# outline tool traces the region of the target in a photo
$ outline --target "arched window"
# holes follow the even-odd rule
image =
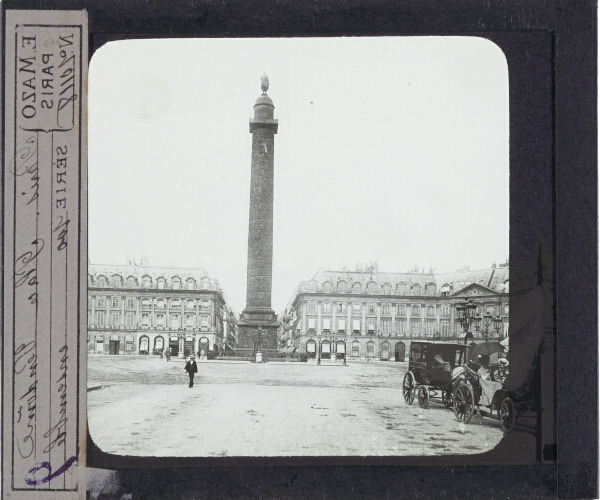
[[[164,277],[159,277],[157,280],[157,288],[160,289],[164,289],[166,281]]]
[[[209,288],[209,279],[207,278],[203,278],[202,281],[202,289],[204,290],[208,290]]]
[[[88,285],[93,285],[93,278],[91,274],[88,274]]]
[[[401,362],[405,361],[406,349],[405,343],[400,341],[395,344],[395,361],[400,362]]]
[[[99,276],[97,282],[98,287],[103,288],[105,288],[107,285],[107,278],[104,276]]]
[[[316,281],[312,280],[309,283],[309,291],[310,293],[314,293],[317,292],[317,285]]]
[[[352,357],[359,357],[360,353],[360,343],[357,341],[353,341],[352,346]]]
[[[330,359],[331,357],[331,342],[328,340],[323,340],[321,344],[321,358],[326,359]]]
[[[374,358],[375,354],[375,344],[373,341],[369,341],[368,343],[367,341],[367,358]]]
[[[377,292],[377,284],[374,282],[370,282],[367,287],[367,292],[370,294],[376,294]]]
[[[148,275],[144,275],[142,278],[142,286],[145,288],[150,288],[152,284],[152,278]]]
[[[398,295],[405,295],[406,293],[406,284],[402,282],[400,283],[398,283],[397,288]]]
[[[139,342],[139,354],[149,354],[149,340],[148,336],[144,335],[140,337]]]
[[[338,293],[346,293],[347,291],[347,283],[344,281],[339,281],[338,284],[337,289],[338,287]]]
[[[188,278],[187,283],[187,289],[190,290],[194,290],[195,288],[195,280],[192,278]]]
[[[114,288],[118,288],[121,287],[122,283],[122,279],[120,275],[113,275],[112,278],[112,285]]]
[[[331,282],[328,281],[323,284],[323,291],[327,293],[330,293],[332,290],[332,286]]]
[[[435,284],[434,284],[431,283],[426,286],[426,295],[430,296],[434,296],[435,294],[436,288]]]
[[[157,336],[154,340],[154,349],[160,350],[164,349],[164,338],[161,336]]]
[[[383,294],[386,295],[390,295],[391,293],[391,286],[389,283],[385,283],[383,286]]]
[[[358,294],[360,294],[362,290],[362,288],[361,283],[357,282],[355,282],[352,289],[353,293]]]
[[[310,357],[315,357],[316,355],[316,342],[312,339],[311,339],[306,342],[306,352],[309,356]]]
[[[419,284],[415,284],[412,289],[413,293],[413,295],[417,296],[421,295],[421,287]]]
[[[390,348],[391,346],[389,342],[385,341],[381,344],[381,359],[384,360],[389,360],[390,356]]]
[[[129,288],[133,288],[137,287],[137,279],[133,276],[129,276],[127,279],[127,287]]]
[[[177,290],[181,289],[181,279],[177,276],[176,276],[171,279],[171,288],[175,290]]]

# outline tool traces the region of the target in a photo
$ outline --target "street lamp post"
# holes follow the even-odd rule
[[[262,362],[262,334],[263,334],[262,330],[262,326],[259,326],[257,330],[256,331],[256,335],[257,349],[255,361],[258,362]]]
[[[321,334],[319,333],[317,337],[318,338],[317,353],[317,365],[320,365],[321,363]]]
[[[484,315],[476,315],[474,318],[475,329],[477,333],[482,335],[487,343],[490,327],[493,322],[493,327],[492,329],[496,331],[496,337],[501,326],[502,320],[499,316],[493,316],[489,312]],[[483,325],[483,329],[481,328]]]
[[[470,299],[463,302],[458,303],[455,307],[456,313],[456,321],[460,324],[463,329],[465,333],[465,337],[464,342],[466,344],[468,339],[472,339],[473,337],[470,331],[471,324],[475,321],[476,317],[476,309],[477,307],[472,299]]]

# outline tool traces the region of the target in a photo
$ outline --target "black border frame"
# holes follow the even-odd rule
[[[397,496],[404,498],[568,498],[593,498],[598,496],[598,418],[597,167],[597,12],[595,2],[559,0],[444,0],[394,2],[390,0],[350,0],[338,3],[310,0],[298,3],[287,0],[235,0],[218,3],[212,0],[149,0],[145,2],[100,0],[5,0],[1,20],[4,27],[6,9],[87,9],[89,16],[90,55],[104,40],[145,36],[246,37],[261,36],[345,36],[469,34],[490,38],[506,52],[506,39],[518,53],[518,70],[508,68],[511,81],[511,261],[521,257],[537,262],[531,252],[536,240],[550,237],[556,272],[557,378],[558,463],[554,465],[514,466],[391,466],[368,459],[361,465],[340,465],[335,467],[296,465],[274,467],[255,461],[234,467],[173,468],[180,464],[163,462],[161,469],[119,469],[120,494],[133,493],[133,498],[254,498],[265,497],[292,498],[319,495],[330,498],[373,498]],[[513,189],[513,152],[518,152],[529,166],[540,161],[535,147],[550,141],[552,176],[542,187],[534,177]],[[526,87],[516,102],[525,106],[540,95],[540,82],[550,93],[514,123],[512,78],[517,70],[521,73]],[[515,220],[535,230],[519,234],[518,246],[512,239]],[[527,37],[546,37],[547,48],[527,46]],[[536,60],[548,63],[550,70],[530,64]],[[523,142],[512,141],[516,131]],[[536,127],[537,120],[544,120],[544,127]],[[550,221],[543,209],[551,208]]]

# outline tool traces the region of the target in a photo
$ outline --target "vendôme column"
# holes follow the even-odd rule
[[[277,318],[271,307],[273,241],[274,152],[274,137],[278,129],[278,120],[274,119],[274,105],[267,93],[269,84],[267,76],[263,75],[261,79],[262,94],[258,98],[254,106],[254,118],[250,119],[249,130],[252,136],[251,176],[249,220],[246,306],[241,315],[239,326],[239,335],[237,351],[241,356],[254,356],[259,352],[267,358],[277,353]]]

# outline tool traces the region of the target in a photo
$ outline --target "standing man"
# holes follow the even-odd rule
[[[195,361],[195,356],[191,355],[189,360],[186,364],[185,368],[184,369],[188,372],[189,376],[189,388],[193,387],[193,381],[195,373],[197,373],[197,365]]]

